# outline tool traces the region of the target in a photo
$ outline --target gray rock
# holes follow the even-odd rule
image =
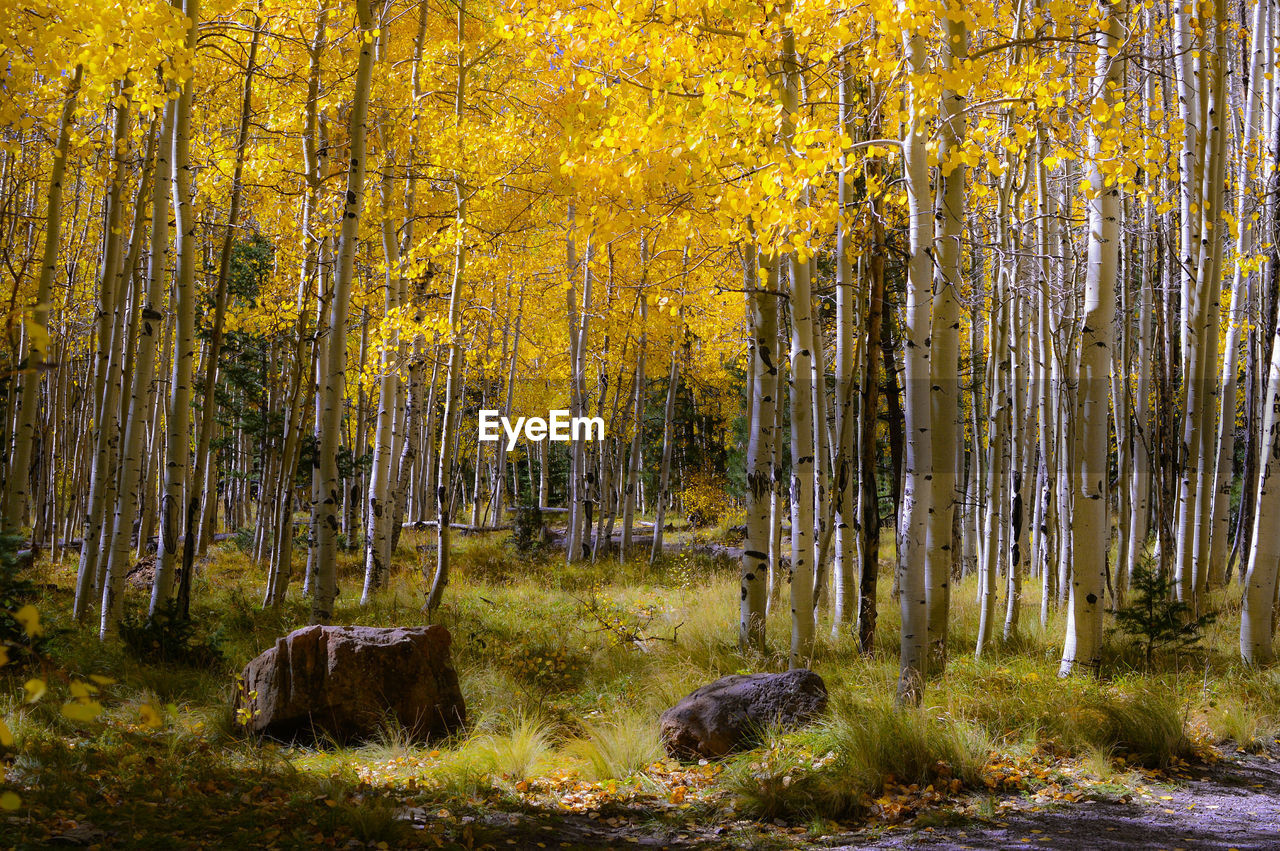
[[[757,743],[762,732],[773,726],[794,729],[808,725],[823,712],[827,703],[827,690],[821,677],[812,671],[800,669],[776,674],[730,675],[696,690],[662,715],[660,721],[661,736],[669,753],[678,758],[716,758]]]
[[[449,734],[465,726],[465,706],[449,651],[452,636],[443,626],[391,628],[316,625],[299,629],[277,640],[275,646],[248,663],[243,672],[236,699],[237,717],[247,731],[286,741],[312,741],[324,733],[340,742],[373,738],[392,719],[416,742]]]

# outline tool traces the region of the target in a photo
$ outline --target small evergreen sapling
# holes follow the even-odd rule
[[[1213,611],[1194,618],[1190,605],[1175,598],[1173,577],[1156,569],[1149,562],[1135,565],[1131,583],[1130,604],[1113,612],[1116,622],[1111,632],[1121,632],[1143,648],[1145,669],[1151,669],[1154,654],[1157,649],[1172,648],[1175,653],[1196,648],[1204,637],[1204,631],[1217,617]]]

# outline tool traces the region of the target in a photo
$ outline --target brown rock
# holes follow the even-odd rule
[[[442,626],[392,628],[316,626],[302,628],[283,637],[244,668],[237,694],[237,718],[246,730],[285,741],[312,740],[325,733],[340,742],[370,739],[392,718],[416,741],[450,734],[465,725],[465,706],[450,656],[451,634]]]
[[[156,556],[152,554],[141,558],[129,571],[126,575],[126,582],[135,587],[145,590],[150,590],[154,581]]]
[[[822,678],[812,671],[800,669],[777,674],[730,675],[696,690],[662,715],[660,721],[661,736],[669,754],[679,758],[716,758],[757,743],[765,730],[774,726],[792,729],[804,726],[816,719],[826,707],[827,691]]]

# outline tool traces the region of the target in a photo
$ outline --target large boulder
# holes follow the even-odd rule
[[[316,625],[299,629],[277,640],[275,646],[250,661],[243,671],[237,695],[237,720],[249,732],[285,741],[312,740],[325,733],[339,742],[370,739],[393,720],[415,741],[451,734],[465,724],[465,706],[450,655],[451,635],[443,626],[391,628]]]
[[[812,722],[824,711],[827,703],[827,690],[822,678],[812,671],[801,669],[775,674],[730,675],[696,690],[664,713],[660,720],[660,732],[668,753],[678,758],[719,758],[735,750],[755,745],[764,731],[772,727],[794,729]]]

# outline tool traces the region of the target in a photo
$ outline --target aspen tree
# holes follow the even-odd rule
[[[1190,56],[1176,56],[1175,68],[1179,73],[1179,108],[1187,127],[1184,132],[1181,184],[1181,281],[1185,324],[1181,332],[1183,359],[1183,419],[1179,460],[1182,472],[1178,490],[1176,588],[1178,600],[1196,607],[1205,566],[1201,551],[1212,526],[1203,515],[1209,493],[1201,493],[1210,475],[1210,435],[1217,433],[1209,421],[1217,407],[1212,405],[1211,377],[1216,374],[1218,282],[1214,273],[1221,258],[1221,241],[1213,231],[1222,196],[1221,175],[1225,151],[1216,113],[1223,108],[1224,69],[1203,39],[1205,28],[1200,3],[1193,18],[1191,6],[1181,7],[1175,15],[1174,51],[1189,50]],[[1217,42],[1223,37],[1216,13],[1212,27]],[[1222,2],[1216,2],[1219,11],[1226,11]]]
[[[177,104],[171,102],[165,113],[157,155],[158,164],[152,210],[151,251],[155,257],[145,290],[135,301],[129,336],[137,340],[123,417],[124,421],[114,519],[102,557],[106,562],[107,585],[103,590],[103,621],[100,628],[104,635],[110,632],[118,615],[120,583],[128,569],[134,524],[142,506],[144,495],[141,490],[146,434],[152,423],[150,398],[156,363],[157,336],[160,332],[165,283],[163,264],[168,244],[169,208],[173,135]],[[140,535],[139,550],[145,546],[145,537]],[[122,346],[122,357],[128,347]]]
[[[1266,67],[1275,67],[1271,44],[1269,4],[1260,0],[1255,4],[1251,28],[1250,61],[1238,157],[1237,194],[1234,219],[1237,229],[1234,266],[1220,379],[1216,437],[1213,445],[1216,449],[1210,543],[1207,579],[1210,587],[1222,585],[1225,580],[1229,531],[1233,457],[1234,453],[1239,365],[1239,345],[1249,273],[1246,266],[1254,250],[1253,196],[1249,190],[1254,187],[1253,166],[1260,163],[1257,143],[1263,115],[1263,93],[1268,84]]]
[[[429,404],[422,399],[422,372],[425,368],[422,358],[422,334],[416,333],[411,341],[410,365],[402,423],[403,437],[399,451],[398,474],[394,487],[394,505],[390,550],[394,551],[399,542],[414,466],[430,467],[428,453],[420,454],[421,433],[419,426],[424,411],[430,417]],[[419,128],[422,93],[422,54],[426,46],[426,24],[431,11],[428,5],[422,4],[417,21],[417,32],[413,40],[413,66],[410,83],[413,99],[410,121],[411,130],[407,150],[416,151],[419,147]],[[401,255],[413,244],[415,213],[417,202],[417,169],[411,168],[404,183],[404,222]],[[413,321],[418,325],[424,318],[424,309],[415,284]],[[401,274],[401,303],[406,302],[410,294],[406,280]]]
[[[662,554],[666,512],[670,496],[670,484],[673,441],[675,402],[679,378],[679,341],[673,345],[667,384],[666,400],[664,406],[662,453],[657,476],[655,502],[653,534],[648,562],[653,565]]]
[[[1257,509],[1256,498],[1262,463],[1260,445],[1262,439],[1270,344],[1268,331],[1275,318],[1264,310],[1259,322],[1249,327],[1244,390],[1245,422],[1247,426],[1242,490],[1230,562],[1239,556],[1242,576],[1251,546],[1254,516]],[[1266,190],[1262,200],[1259,229],[1263,233],[1274,233],[1276,221],[1276,193],[1280,186],[1280,172],[1277,168],[1280,151],[1275,140],[1280,122],[1280,86],[1271,74],[1263,100],[1267,106],[1263,137],[1266,141],[1261,153]],[[1249,278],[1249,302],[1254,303],[1263,292],[1270,292],[1277,277],[1277,256],[1273,250],[1267,254],[1256,280]],[[1280,14],[1272,7],[1269,11],[1271,37],[1268,48],[1274,56],[1280,48]]]
[[[577,417],[588,416],[589,404],[586,387],[586,363],[590,326],[590,317],[593,310],[593,234],[589,233],[586,242],[582,267],[583,285],[581,307],[576,312],[570,307],[571,375],[572,416]],[[574,440],[570,445],[572,482],[571,493],[570,527],[567,536],[568,561],[572,562],[587,558],[590,553],[591,514],[594,468],[583,440]],[[570,241],[570,269],[574,267],[572,241]],[[655,530],[655,541],[660,541],[660,535]],[[659,542],[655,551],[661,551]]]
[[[383,344],[381,354],[377,415],[372,463],[365,508],[366,524],[365,571],[361,605],[368,605],[372,593],[384,585],[390,568],[391,545],[391,523],[393,519],[392,490],[393,421],[399,406],[399,383],[396,360],[400,334],[395,329]],[[380,186],[382,209],[381,235],[386,269],[384,280],[384,311],[388,316],[398,309],[402,277],[402,263],[391,212],[390,163],[387,163]]]
[[[184,82],[177,102],[173,147],[173,181],[176,263],[173,310],[174,324],[173,358],[169,389],[169,409],[167,413],[163,484],[159,515],[159,541],[156,558],[153,600],[166,600],[171,592],[183,519],[182,510],[190,452],[189,436],[191,389],[194,356],[195,276],[197,255],[196,212],[192,203],[192,170],[190,155],[192,112],[195,84],[194,75]],[[183,0],[183,10],[188,20],[187,49],[193,57],[196,47],[200,0]],[[186,598],[179,600],[179,610],[186,613]]]
[[[503,405],[503,415],[508,416],[512,413],[519,359],[520,344],[526,284],[523,280],[520,286],[515,309],[514,328],[510,327],[510,315],[504,328],[503,360],[509,362],[508,374]],[[501,440],[497,447],[496,471],[493,502],[493,525],[501,527],[506,495],[504,470],[507,462],[507,443]],[[510,280],[508,281],[506,302],[510,303]],[[518,491],[512,491],[512,499],[518,498]]]
[[[236,143],[236,153],[226,227],[220,249],[217,284],[214,299],[214,315],[201,390],[201,412],[192,473],[188,485],[184,527],[186,531],[179,574],[179,604],[184,614],[188,611],[191,579],[197,542],[202,503],[211,490],[210,448],[215,420],[215,396],[219,360],[223,339],[232,249],[243,195],[243,172],[252,109],[253,83],[261,34],[261,20],[255,9],[254,23],[248,52]],[[151,610],[153,615],[169,590],[157,582],[153,584]]]
[[[360,42],[353,99],[348,116],[349,146],[346,193],[342,209],[341,233],[338,245],[333,290],[329,313],[321,416],[318,421],[320,472],[321,483],[316,520],[315,569],[311,618],[314,623],[328,623],[332,618],[336,592],[336,566],[340,477],[337,464],[346,368],[346,328],[363,197],[367,159],[367,115],[374,60],[373,18],[369,0],[357,0],[357,36]]]
[[[979,567],[979,623],[975,646],[975,658],[980,658],[993,639],[998,594],[997,582],[1002,567],[1012,572],[1013,567],[1005,557],[1004,536],[1007,532],[1006,522],[1007,485],[1010,474],[1007,451],[1010,429],[1010,365],[1014,302],[1010,284],[1017,274],[1011,270],[1012,263],[999,262],[993,287],[989,338],[991,349],[988,379],[990,398],[988,414],[982,542]],[[998,241],[1005,245],[1012,237],[1000,223],[1009,213],[1007,184],[1000,194],[1000,213],[997,218]]]
[[[883,201],[880,191],[872,190],[867,201],[871,230],[870,254],[867,265],[868,285],[866,328],[866,353],[862,365],[859,434],[859,518],[861,530],[861,564],[860,568],[857,630],[860,650],[865,655],[873,650],[877,613],[877,586],[879,567],[880,516],[879,511],[877,431],[880,386],[877,374],[883,359],[880,349],[884,330],[886,239],[883,214]],[[865,165],[868,185],[880,183],[880,163],[874,158]],[[879,135],[880,115],[878,107],[874,107],[869,122],[869,133],[874,137]],[[868,102],[876,102],[875,89],[868,87]]]
[[[1198,365],[1197,380],[1201,383],[1194,396],[1199,419],[1196,425],[1196,479],[1193,547],[1194,608],[1199,611],[1200,595],[1208,592],[1213,510],[1216,448],[1218,401],[1223,388],[1214,384],[1220,352],[1221,277],[1224,241],[1222,230],[1227,150],[1227,121],[1231,117],[1226,95],[1227,31],[1226,0],[1215,0],[1213,21],[1214,45],[1207,62],[1206,87],[1210,98],[1205,108],[1206,132],[1205,148],[1208,160],[1203,179],[1200,231],[1201,266],[1197,271],[1196,286],[1198,297],[1203,298],[1203,328],[1197,331],[1201,339],[1202,363]],[[1188,406],[1193,396],[1188,392]]]
[[[436,565],[424,609],[433,614],[441,602],[449,577],[449,550],[452,515],[452,478],[460,414],[463,352],[460,342],[462,289],[466,266],[466,241],[468,188],[463,175],[463,162],[459,161],[454,170],[453,185],[455,202],[454,219],[454,267],[450,289],[448,313],[448,362],[440,430],[438,463],[436,476],[437,526],[436,542],[437,550]],[[464,110],[468,66],[466,60],[465,44],[466,0],[459,0],[456,24],[456,70],[454,100],[454,122],[458,149],[456,153],[460,160],[463,152]]]
[[[623,561],[631,550],[644,428],[645,386],[645,364],[647,344],[648,304],[647,286],[649,261],[649,243],[647,234],[642,234],[640,241],[640,259],[639,338],[634,381],[632,438],[629,451],[623,509],[623,525],[618,560]],[[539,502],[545,501],[545,496],[541,496]],[[544,486],[539,494],[545,494]],[[545,462],[541,467],[545,473]]]
[[[924,94],[914,85],[909,96],[908,118],[902,141],[908,212],[909,259],[904,317],[905,364],[904,449],[902,505],[897,533],[899,545],[897,564],[902,622],[898,698],[900,703],[919,704],[927,671],[928,615],[926,580],[930,555],[927,546],[928,517],[934,505],[932,479],[935,469],[932,451],[931,408],[930,324],[933,281],[934,218],[928,166],[926,108]],[[911,74],[918,79],[927,73],[928,55],[921,21],[912,20],[903,35],[906,61]]]
[[[957,440],[962,434],[959,402],[960,304],[957,293],[961,280],[961,242],[966,215],[966,168],[959,149],[965,134],[964,95],[946,86],[942,91],[939,118],[939,169],[936,218],[938,229],[934,251],[937,267],[934,273],[929,356],[930,371],[930,430],[933,504],[927,519],[926,604],[930,670],[942,670],[946,662],[951,574],[955,555],[952,550],[952,529],[957,500]],[[967,31],[958,10],[949,8],[944,27],[940,74],[954,74],[967,53]]]
[[[1048,141],[1042,128],[1037,130],[1037,142],[1034,160],[1037,211],[1035,232],[1036,250],[1041,259],[1036,265],[1035,382],[1040,424],[1038,432],[1041,475],[1036,486],[1041,495],[1037,500],[1037,516],[1042,519],[1036,525],[1034,550],[1039,563],[1041,586],[1040,622],[1042,627],[1048,626],[1050,612],[1056,601],[1057,568],[1054,553],[1057,536],[1050,531],[1055,528],[1058,505],[1054,489],[1049,484],[1050,470],[1055,470],[1059,407],[1056,403],[1059,383],[1057,372],[1058,357],[1053,348],[1055,339],[1050,327],[1052,270],[1050,252],[1054,241],[1051,231],[1053,212],[1053,198],[1048,185],[1048,171],[1043,154]]]
[[[786,263],[789,271],[791,332],[790,358],[791,468],[790,493],[792,531],[791,536],[790,600],[792,628],[790,662],[792,668],[807,667],[812,657],[816,627],[813,603],[816,550],[815,484],[818,475],[814,393],[819,391],[813,380],[813,303],[808,256],[800,257],[793,251],[778,260]],[[794,143],[795,117],[798,109],[800,64],[796,53],[795,36],[789,21],[793,6],[788,1],[777,9],[782,41],[780,61],[781,77],[777,95],[782,109],[781,144],[789,157],[799,156]]]
[[[848,154],[842,154],[837,192],[836,282],[837,296],[837,345],[835,369],[836,420],[832,502],[834,506],[835,563],[833,575],[832,636],[837,637],[856,617],[856,588],[855,573],[857,526],[857,484],[854,472],[857,462],[855,438],[857,420],[853,408],[858,351],[854,349],[857,306],[850,260],[851,251],[851,189],[848,171],[850,164]],[[846,60],[840,70],[840,121],[842,130],[852,138],[853,110],[852,70]]]
[[[585,392],[579,383],[578,378],[582,368],[579,362],[578,345],[581,337],[578,311],[576,306],[577,292],[575,277],[577,273],[576,210],[575,200],[571,199],[568,205],[568,221],[565,239],[566,260],[565,265],[568,282],[565,298],[565,314],[567,319],[570,369],[569,384],[570,412],[573,417],[582,416],[584,403],[581,393]],[[582,526],[581,515],[583,501],[579,494],[584,475],[581,465],[581,457],[574,447],[569,447],[569,468],[567,484],[567,526],[565,536],[566,558],[571,564],[580,558]],[[588,259],[583,268],[584,286],[589,279],[590,264]]]
[[[27,521],[32,446],[35,436],[38,408],[38,390],[44,379],[44,368],[49,341],[49,311],[61,239],[63,184],[70,139],[83,72],[78,64],[69,82],[59,122],[58,138],[50,171],[42,258],[35,301],[24,314],[22,327],[26,348],[12,452],[5,485],[4,524],[10,533],[19,530]],[[114,260],[110,254],[104,254],[104,278],[115,275]],[[119,239],[109,235],[107,242],[119,250]],[[113,209],[113,219],[118,228],[119,203]],[[117,151],[125,142],[122,134],[116,137]],[[119,108],[127,119],[127,106]]]
[[[1116,54],[1122,44],[1124,1],[1098,0],[1102,23],[1095,37],[1094,119],[1090,122],[1087,201],[1088,227],[1088,251],[1080,348],[1077,400],[1077,456],[1074,460],[1072,487],[1074,500],[1070,530],[1073,539],[1074,567],[1071,577],[1067,629],[1059,675],[1065,676],[1080,670],[1095,672],[1100,668],[1107,554],[1096,542],[1106,537],[1108,508],[1105,495],[1107,469],[1109,376],[1112,347],[1112,326],[1119,251],[1120,186],[1105,173],[1103,159],[1119,145],[1115,132],[1118,121],[1115,111],[1116,93],[1121,77],[1121,62]]]
[[[1274,659],[1272,619],[1277,587],[1277,567],[1280,563],[1280,490],[1277,465],[1280,460],[1280,384],[1280,345],[1273,339],[1271,359],[1268,369],[1257,488],[1251,546],[1243,574],[1244,589],[1241,614],[1240,637],[1241,657],[1246,664],[1260,666],[1270,664]],[[1280,322],[1276,322],[1276,334],[1280,334]]]
[[[103,552],[100,542],[110,501],[111,460],[118,438],[118,402],[119,384],[116,380],[124,353],[123,322],[128,291],[123,288],[114,268],[113,250],[118,251],[118,241],[107,239],[105,246],[99,289],[98,348],[94,387],[95,451],[83,530],[74,609],[75,618],[82,621],[88,616],[92,597],[102,594],[98,579]],[[127,123],[127,112],[122,110],[117,116],[115,142],[120,146]],[[161,150],[157,152],[156,180],[159,187],[161,164],[167,163],[169,155],[164,149],[162,132]],[[119,226],[119,212],[108,212],[108,225]],[[120,197],[116,195],[107,202],[119,211]],[[152,194],[157,198],[164,196],[166,211],[168,193],[159,189]],[[118,177],[113,188],[122,186],[123,180]],[[117,146],[117,155],[123,155],[123,149]]]
[[[759,286],[760,259],[755,245],[749,245],[742,252],[744,283],[750,302],[751,351],[750,376],[755,388],[751,396],[750,423],[747,451],[747,533],[742,562],[739,644],[743,648],[763,653],[765,648],[765,623],[768,588],[770,496],[774,476],[773,463],[773,443],[777,438],[774,427],[776,398],[779,375],[775,345],[777,338],[777,307],[775,295]]]
[[[1016,322],[1014,330],[1018,342],[1014,375],[1014,399],[1010,413],[1019,420],[1010,437],[1012,472],[1009,533],[1011,538],[1007,576],[1006,613],[1002,640],[1007,644],[1016,638],[1021,616],[1023,579],[1030,570],[1031,506],[1029,497],[1035,490],[1033,486],[1035,447],[1032,437],[1037,429],[1035,396],[1031,391],[1029,362],[1031,347],[1027,332],[1027,302],[1019,296],[1014,307]],[[1029,246],[1020,246],[1024,252]]]

